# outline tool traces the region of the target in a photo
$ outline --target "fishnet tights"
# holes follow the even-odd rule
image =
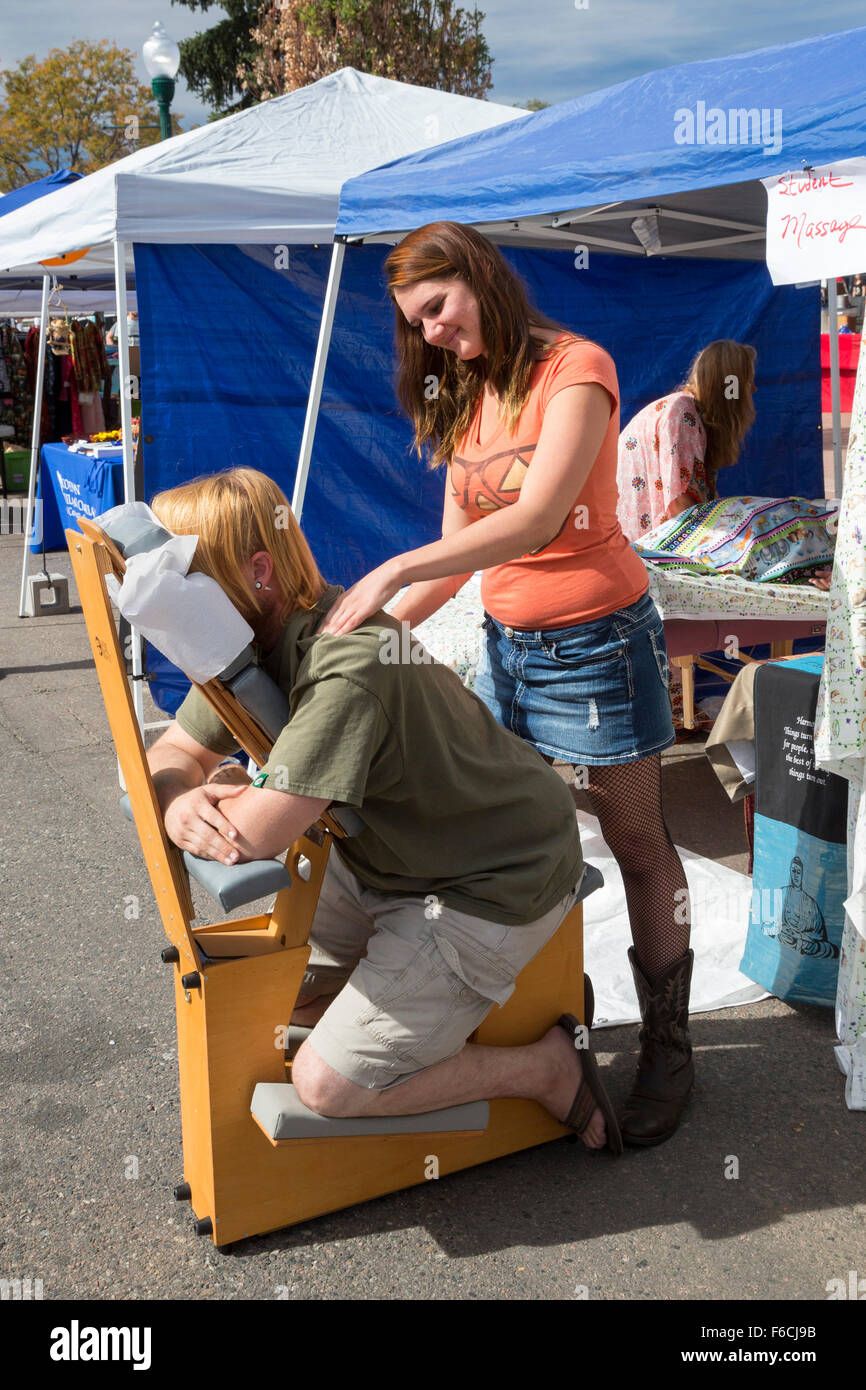
[[[660,753],[626,764],[587,767],[587,794],[602,833],[622,873],[633,941],[640,966],[651,982],[688,949],[690,930],[690,905],[685,873],[663,816]]]

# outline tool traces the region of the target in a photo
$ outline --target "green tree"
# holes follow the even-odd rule
[[[227,114],[253,105],[259,98],[253,91],[244,89],[241,75],[249,71],[260,50],[251,34],[271,0],[218,0],[227,15],[211,28],[179,43],[181,58],[179,73],[193,92],[214,109],[214,116]],[[172,4],[182,4],[191,9],[206,12],[216,0],[172,0]]]
[[[245,90],[260,100],[302,87],[345,66],[399,81],[479,98],[484,97],[492,84],[492,59],[481,29],[484,13],[456,8],[451,0],[277,0],[262,12],[261,22],[251,35],[259,48],[244,79]]]
[[[131,152],[134,147],[151,144],[159,139],[157,109],[150,89],[139,83],[134,73],[135,55],[103,39],[99,44],[79,39],[63,50],[54,49],[41,61],[31,54],[15,68],[0,72],[0,179],[6,187],[14,187],[63,168],[87,174]]]
[[[532,99],[524,103],[513,103],[514,106],[532,112],[547,108],[551,104],[537,99]]]

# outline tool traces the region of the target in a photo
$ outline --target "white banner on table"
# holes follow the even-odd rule
[[[768,195],[766,258],[773,284],[779,285],[860,273],[866,268],[866,158],[855,158],[796,173],[789,173],[762,180]]]

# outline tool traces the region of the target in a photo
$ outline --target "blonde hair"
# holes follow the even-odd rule
[[[209,574],[221,587],[254,630],[267,614],[258,593],[250,590],[242,572],[244,566],[258,550],[268,552],[274,564],[274,574],[284,600],[279,617],[282,624],[296,608],[311,610],[327,586],[281,488],[264,473],[248,468],[236,468],[193,480],[154,496],[150,506],[161,522],[175,534],[196,534],[200,538],[189,570]]]
[[[586,341],[531,305],[523,282],[494,244],[473,228],[449,221],[424,225],[407,235],[386,257],[387,290],[395,306],[395,327],[398,362],[397,396],[415,428],[415,451],[421,458],[427,451],[431,469],[449,461],[470,425],[486,380],[496,393],[509,428],[513,430],[530,393],[530,377],[538,359],[539,339],[531,330],[541,328],[555,329],[572,341]],[[395,291],[430,280],[462,280],[477,300],[481,333],[487,350],[484,356],[464,362],[453,353],[427,342],[420,328],[411,328],[396,303]],[[546,345],[543,356],[546,361],[561,352],[567,343]],[[439,384],[432,398],[428,388],[432,378]]]
[[[756,351],[752,346],[731,340],[715,340],[703,348],[693,361],[686,382],[678,389],[695,397],[706,433],[707,447],[704,463],[708,482],[715,493],[717,470],[734,465],[739,456],[743,439],[756,417],[751,390],[755,373]],[[729,396],[729,388],[732,381],[736,382],[737,396]]]

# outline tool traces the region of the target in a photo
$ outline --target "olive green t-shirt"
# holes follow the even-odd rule
[[[482,702],[463,686],[456,674],[433,659],[403,624],[380,611],[348,635],[314,635],[315,628],[343,590],[330,585],[313,610],[292,613],[273,652],[259,658],[262,668],[280,685],[290,703],[290,716],[263,770],[266,787],[356,807],[366,829],[334,843],[342,859],[362,883],[389,895],[435,894],[443,904],[484,919],[514,925],[529,923],[547,913],[580,880],[583,863],[573,802],[566,784],[532,747],[500,726]],[[182,730],[214,752],[231,752],[237,744],[200,693],[193,688],[176,713]]]

